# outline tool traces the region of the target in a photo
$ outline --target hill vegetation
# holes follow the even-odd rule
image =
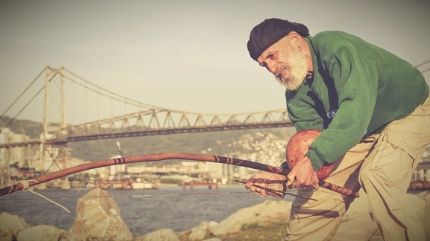
[[[274,128],[272,129],[244,130],[200,133],[165,135],[115,139],[71,143],[67,144],[71,151],[72,156],[85,160],[96,160],[108,158],[119,153],[116,142],[120,142],[122,152],[125,156],[167,152],[209,153],[219,155],[228,155],[235,154],[237,157],[246,158],[247,154],[254,152],[258,152],[276,142],[276,148],[279,147],[279,155],[281,159],[283,155],[283,147],[289,137],[295,131],[291,128]],[[42,130],[42,124],[38,122],[27,120],[15,120],[8,128],[16,133],[28,135],[32,139],[38,139]],[[0,117],[0,127],[5,127],[10,120],[10,117]]]

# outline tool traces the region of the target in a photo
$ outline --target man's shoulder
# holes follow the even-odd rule
[[[315,51],[320,57],[326,61],[337,61],[337,57],[339,53],[343,53],[346,51],[353,53],[363,52],[367,52],[371,49],[373,49],[373,46],[362,39],[354,35],[345,32],[339,31],[325,31],[321,32],[310,38],[312,44]]]
[[[314,45],[318,48],[322,49],[335,50],[342,47],[349,46],[353,45],[358,42],[363,42],[363,40],[358,37],[348,33],[341,31],[324,31],[319,33],[312,37],[312,41]]]
[[[358,37],[352,34],[346,32],[340,31],[322,31],[313,36],[313,39],[318,42],[323,42],[342,41],[349,41],[353,39],[359,39]]]
[[[350,34],[342,31],[323,31],[318,33],[312,37],[316,40],[320,41],[324,41],[331,40],[335,38],[343,38],[352,36],[354,36]]]

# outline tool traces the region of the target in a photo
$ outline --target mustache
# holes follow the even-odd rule
[[[287,80],[287,79],[283,77],[284,73],[290,70],[290,68],[286,65],[282,65],[277,68],[275,73],[274,74],[275,78],[282,83],[286,82]]]
[[[276,75],[274,76],[276,80],[282,84],[286,84],[287,80],[283,78],[281,77],[283,76],[278,76]]]

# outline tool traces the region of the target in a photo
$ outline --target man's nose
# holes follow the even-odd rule
[[[276,65],[273,63],[275,62],[269,61],[266,63],[266,69],[273,74],[275,73],[276,69]]]

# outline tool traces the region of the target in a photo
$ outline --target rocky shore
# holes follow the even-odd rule
[[[86,240],[97,241],[178,241],[232,241],[236,240],[247,241],[282,240],[285,233],[285,225],[288,221],[291,202],[283,200],[276,201],[272,200],[267,200],[251,207],[240,209],[219,223],[212,221],[206,221],[191,229],[180,232],[175,232],[170,229],[162,229],[140,236],[135,236],[121,218],[120,210],[111,196],[105,191],[101,189],[93,189],[79,199],[77,203],[77,213],[72,227],[67,230],[60,229],[56,227],[45,225],[30,226],[23,218],[4,212],[0,213],[0,240],[11,241],[82,241]],[[372,235],[366,238],[372,241],[383,240],[375,225],[367,215],[360,215],[358,211],[362,207],[362,203],[357,202],[356,205],[352,205],[347,214],[343,218],[343,222],[335,236],[333,241],[350,240],[357,240],[359,234],[355,231],[365,228],[369,230]],[[430,192],[418,194],[427,200],[426,213],[426,224],[427,240],[430,240]],[[360,227],[357,227],[357,220],[359,220]],[[355,219],[352,225],[351,219]]]

